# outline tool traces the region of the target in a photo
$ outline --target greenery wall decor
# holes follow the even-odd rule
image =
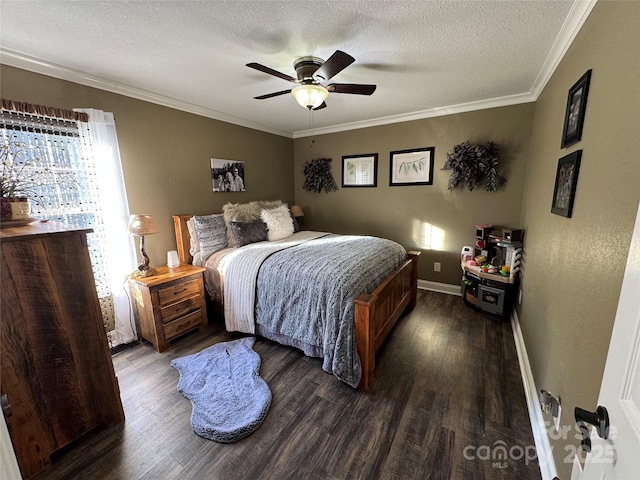
[[[484,190],[493,192],[508,180],[497,172],[499,150],[498,145],[490,141],[486,144],[473,145],[468,141],[464,142],[454,146],[452,151],[447,154],[447,159],[442,170],[452,170],[448,184],[448,189],[452,190],[460,184],[464,185],[471,191],[477,188],[481,182],[484,182]]]
[[[323,189],[328,193],[338,190],[338,187],[331,173],[330,164],[331,159],[317,158],[312,160],[305,162],[303,169],[305,180],[302,188],[307,191],[320,193]]]

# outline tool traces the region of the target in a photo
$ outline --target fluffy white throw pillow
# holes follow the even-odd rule
[[[294,232],[293,222],[287,206],[283,204],[282,206],[268,210],[264,209],[261,212],[261,220],[267,225],[269,241],[274,241],[286,238],[292,236]]]

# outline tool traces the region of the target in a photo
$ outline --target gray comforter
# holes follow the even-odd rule
[[[300,348],[308,355],[323,358],[323,370],[334,375],[347,384],[357,388],[362,371],[356,349],[353,300],[359,293],[369,293],[407,258],[403,247],[392,241],[375,237],[334,235],[330,234],[274,253],[264,260],[258,274],[256,286],[255,317],[257,333],[280,342]]]

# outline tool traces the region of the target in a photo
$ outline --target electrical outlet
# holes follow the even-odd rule
[[[560,427],[560,420],[562,408],[559,404],[558,408],[558,412],[557,416],[554,416],[553,419],[554,425],[557,433],[559,431]]]
[[[441,270],[441,263],[439,262],[434,262],[434,271],[436,272],[440,272]]]

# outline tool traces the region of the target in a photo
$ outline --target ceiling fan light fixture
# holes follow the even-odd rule
[[[305,85],[300,85],[292,89],[291,93],[299,104],[304,108],[309,109],[313,109],[318,107],[325,101],[329,94],[328,90],[324,86],[313,84],[309,84]]]

